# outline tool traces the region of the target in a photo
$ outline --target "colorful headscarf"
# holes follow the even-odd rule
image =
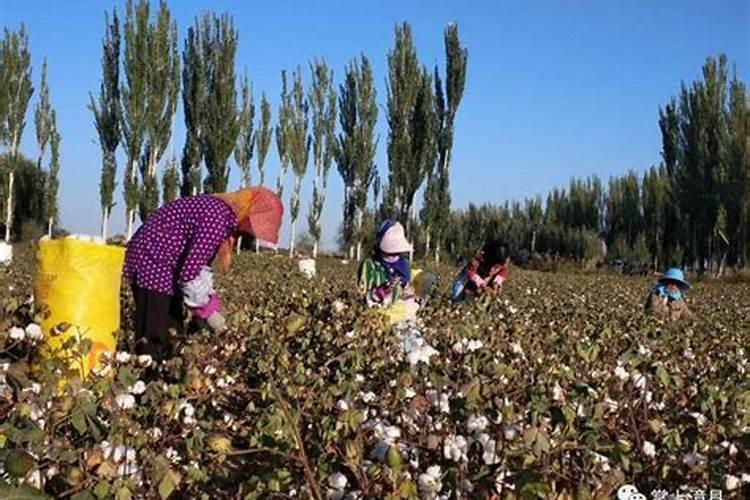
[[[380,245],[383,238],[391,227],[396,223],[391,220],[387,220],[382,223],[377,235],[376,248],[376,259],[386,270],[390,278],[397,277],[404,287],[409,283],[411,274],[410,265],[408,259],[400,255],[386,255],[380,249]]]
[[[279,197],[271,191],[262,187],[252,187],[229,193],[216,194],[215,196],[228,204],[235,213],[237,222],[237,233],[250,235],[267,246],[275,246],[278,242],[278,236],[282,221],[283,213],[283,205]],[[217,255],[219,265],[223,272],[228,272],[237,238],[236,234],[226,239],[222,244]]]

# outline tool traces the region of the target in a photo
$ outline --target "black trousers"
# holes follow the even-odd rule
[[[170,337],[170,329],[174,329],[177,333],[181,333],[183,329],[183,314],[182,297],[178,294],[171,296],[145,289],[132,284],[132,289],[135,305],[135,322],[134,326],[136,338],[136,353],[141,354],[148,354],[155,360],[163,360],[172,356],[172,343]]]

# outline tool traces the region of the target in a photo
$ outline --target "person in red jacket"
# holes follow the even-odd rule
[[[488,291],[499,292],[508,276],[511,261],[509,249],[501,240],[490,240],[477,252],[471,260],[460,272],[453,284],[451,291],[451,301],[458,302],[473,298]]]

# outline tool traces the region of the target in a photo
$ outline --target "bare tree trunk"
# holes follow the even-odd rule
[[[53,220],[53,219],[51,216],[48,220],[48,229],[47,234],[50,239],[52,238]]]
[[[428,226],[426,229],[426,238],[425,251],[425,255],[426,259],[429,256],[431,247],[431,236],[430,231]]]
[[[241,236],[237,238],[236,245],[236,254],[239,255],[240,255],[242,243],[242,236]]]
[[[439,242],[437,242],[435,246],[435,263],[439,264],[440,263],[441,255],[441,246]]]
[[[535,230],[534,229],[532,233],[531,248],[531,252],[532,256],[535,252],[536,246],[537,231]]]
[[[135,210],[130,210],[128,213],[127,223],[126,234],[126,238],[128,242],[131,239],[133,230],[135,215]]]
[[[102,239],[106,241],[107,237],[108,230],[109,214],[109,209],[104,209],[103,212],[102,216],[101,233]]]
[[[354,245],[350,245],[348,254],[349,256],[349,260],[353,260],[355,256],[355,247]]]
[[[312,258],[315,259],[317,258],[318,250],[318,240],[314,241],[313,247]]]
[[[194,186],[192,188],[192,196],[196,196],[197,194],[197,188],[198,187]]]
[[[295,226],[296,221],[293,220],[291,223],[290,240],[289,253],[289,257],[294,257],[295,243]]]
[[[15,178],[13,169],[14,164],[9,171],[8,179],[9,177],[6,210],[6,217],[5,240],[6,243],[10,243],[11,229],[13,221],[13,203],[14,181]]]
[[[356,261],[359,262],[361,261],[362,255],[362,243],[360,240],[357,244],[356,251]]]
[[[258,239],[256,237],[255,242],[255,248],[256,254],[259,254],[260,252],[260,244]]]

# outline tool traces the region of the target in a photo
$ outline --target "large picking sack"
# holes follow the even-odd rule
[[[35,284],[35,297],[37,304],[45,312],[42,327],[44,334],[43,356],[61,354],[74,357],[69,368],[83,377],[99,366],[99,358],[102,353],[114,353],[120,324],[120,293],[122,268],[125,255],[125,248],[94,243],[80,239],[65,239],[40,241],[37,257],[37,272]],[[90,351],[84,357],[71,352],[62,353],[61,348],[73,336],[79,341],[90,340]]]
[[[4,242],[0,242],[0,265],[8,265],[12,262],[13,254],[13,247],[9,244]]]

